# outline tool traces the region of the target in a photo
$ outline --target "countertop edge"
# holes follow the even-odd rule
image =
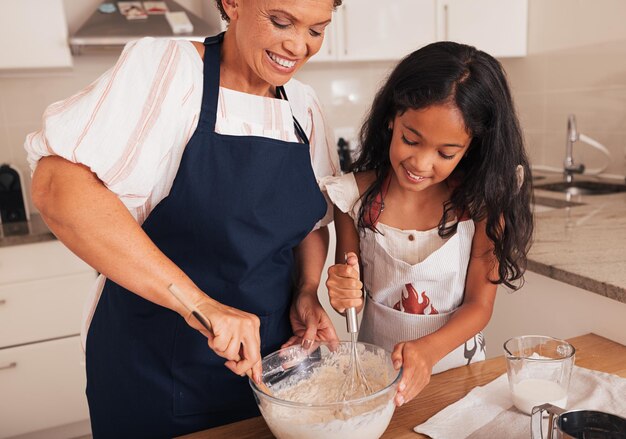
[[[604,283],[595,279],[584,276],[549,265],[529,259],[527,268],[528,270],[547,277],[608,298],[619,302],[626,303],[626,289]]]
[[[55,235],[51,232],[39,214],[31,214],[29,222],[17,222],[0,224],[0,248],[51,241],[57,239]]]
[[[55,235],[51,232],[44,234],[35,236],[29,235],[14,236],[4,237],[0,239],[0,248],[8,247],[18,245],[22,245],[43,242],[51,241],[57,239]]]

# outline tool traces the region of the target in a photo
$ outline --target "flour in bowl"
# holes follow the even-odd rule
[[[260,409],[268,425],[278,439],[307,439],[311,438],[340,439],[374,439],[380,437],[387,427],[395,408],[393,400],[396,392],[395,386],[387,387],[396,377],[398,372],[393,369],[388,355],[382,349],[380,353],[359,349],[360,360],[367,379],[374,393],[368,397],[355,400],[342,402],[341,388],[348,374],[349,355],[341,351],[326,357],[311,370],[303,374],[296,374],[271,388],[275,397],[286,402],[260,403]],[[296,405],[289,403],[301,403]]]

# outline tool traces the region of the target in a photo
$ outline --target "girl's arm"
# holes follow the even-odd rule
[[[256,316],[224,305],[212,299],[199,289],[185,273],[160,251],[145,233],[117,196],[107,188],[88,167],[54,156],[41,158],[33,176],[32,187],[33,201],[52,232],[73,252],[105,276],[125,288],[154,303],[171,309],[184,317],[189,325],[202,332],[208,337],[210,347],[219,355],[228,360],[225,365],[235,373],[242,374],[252,368],[256,378],[261,375],[260,356],[259,320]],[[172,283],[176,283],[190,301],[198,306],[212,324],[214,334],[209,334],[169,292],[167,287]],[[238,355],[242,344],[243,358]]]
[[[397,344],[392,355],[395,368],[403,367],[403,375],[399,384],[399,391],[395,402],[400,405],[414,398],[426,385],[429,381],[433,366],[450,352],[473,336],[485,327],[489,321],[492,314],[497,288],[489,279],[497,279],[498,265],[493,252],[493,244],[488,238],[485,231],[485,220],[477,223],[472,245],[471,255],[466,279],[465,292],[463,303],[454,314],[446,325],[433,333],[419,339]]]
[[[359,235],[351,217],[334,206],[334,217],[336,232],[336,243],[335,264],[328,269],[328,279],[326,283],[329,295],[330,305],[338,312],[343,314],[348,307],[356,307],[358,313],[363,306],[363,285],[360,279],[360,271],[358,263],[360,259],[359,244]],[[347,261],[345,256],[349,256]]]
[[[333,324],[318,299],[318,289],[321,275],[328,251],[328,230],[325,226],[311,232],[307,236],[296,248],[294,252],[297,276],[296,283],[296,288],[290,312],[290,318],[294,334],[282,347],[289,346],[301,341],[306,349],[315,340],[333,341],[338,339]]]

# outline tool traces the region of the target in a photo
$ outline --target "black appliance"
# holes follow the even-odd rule
[[[350,146],[349,142],[342,137],[339,137],[337,144],[337,149],[340,163],[340,167],[343,172],[347,172],[349,170],[352,163],[351,152]]]
[[[0,223],[5,224],[17,222],[24,222],[28,221],[28,211],[26,205],[25,194],[22,183],[21,174],[16,168],[8,164],[2,164],[0,167]]]

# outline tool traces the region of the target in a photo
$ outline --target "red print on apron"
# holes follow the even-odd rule
[[[411,283],[407,283],[403,289],[401,300],[396,303],[393,308],[397,310],[412,314],[431,315],[437,314],[439,313],[435,307],[431,303],[431,301],[425,291],[418,293],[417,292]]]

